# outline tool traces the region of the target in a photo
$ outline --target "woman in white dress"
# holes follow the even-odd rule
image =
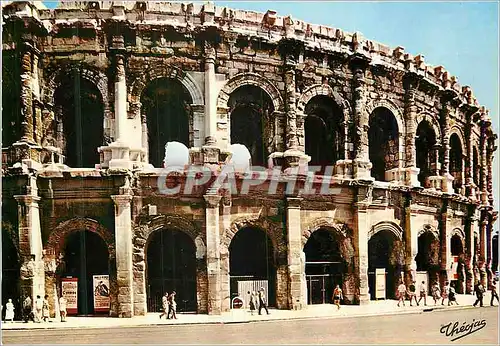
[[[6,309],[5,320],[7,321],[11,320],[9,321],[13,322],[14,316],[14,310],[15,310],[14,306],[12,302],[12,299],[8,299],[8,303],[6,305]]]

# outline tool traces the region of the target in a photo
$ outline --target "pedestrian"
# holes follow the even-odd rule
[[[264,308],[267,314],[268,315],[269,315],[269,311],[268,311],[266,298],[265,293],[265,291],[263,287],[261,287],[258,294],[259,306],[259,315],[261,315],[261,311],[263,307]]]
[[[474,291],[476,296],[476,300],[474,304],[473,303],[474,308],[479,302],[481,308],[482,306],[483,308],[483,299],[484,289],[483,285],[479,282],[475,284]]]
[[[456,293],[455,288],[451,285],[449,286],[448,299],[448,306],[452,305],[453,301],[456,305],[459,305],[456,298]]]
[[[338,310],[340,309],[340,301],[343,300],[343,294],[341,289],[339,285],[336,285],[336,286],[333,292],[333,301],[336,306],[337,306]]]
[[[65,297],[61,295],[61,296],[59,299],[59,308],[61,320],[61,322],[66,322],[67,308],[67,301]]]
[[[437,305],[437,303],[441,296],[441,293],[440,288],[438,282],[435,282],[431,288],[431,293],[434,300],[434,305]]]
[[[253,290],[251,294],[249,290],[247,293],[249,294],[249,306],[252,317],[255,310],[256,310],[257,304],[257,295],[255,291],[254,292]]]
[[[159,317],[160,319],[164,316],[166,315],[168,320],[169,318],[169,296],[168,292],[165,292],[164,296],[162,298],[162,312]]]
[[[491,300],[490,305],[493,306],[494,306],[494,299],[495,297],[500,304],[498,293],[497,295],[496,289],[496,285],[494,284],[492,284],[491,289]]]
[[[417,305],[419,305],[419,304],[423,297],[424,301],[424,306],[427,306],[426,301],[427,292],[427,288],[425,284],[425,281],[421,281],[423,282],[419,285],[419,300],[417,301]]]
[[[167,319],[169,319],[170,314],[172,319],[177,319],[176,312],[176,303],[175,299],[176,293],[174,290],[169,296],[168,300],[168,304],[169,310],[168,309]]]
[[[414,299],[418,307],[418,304],[419,306],[416,296],[416,283],[414,280],[409,286],[409,288],[408,293],[410,302],[410,306],[414,306],[412,304],[412,302]]]
[[[26,297],[23,302],[23,319],[25,323],[28,323],[30,319],[34,322],[33,309],[33,305],[30,296],[26,296]]]
[[[8,301],[5,308],[6,312],[5,313],[5,320],[6,322],[10,320],[10,322],[13,322],[14,316],[14,312],[15,308],[13,302],[12,304],[12,299],[8,299]]]
[[[397,290],[398,298],[398,306],[399,308],[401,301],[403,304],[404,307],[405,305],[405,298],[406,292],[407,290],[405,285],[402,280],[401,280]]]
[[[48,322],[48,321],[50,317],[49,306],[48,299],[48,295],[45,295],[44,298],[42,308],[42,317],[44,322]]]
[[[442,304],[440,305],[444,305],[445,298],[446,299],[448,299],[449,287],[450,289],[449,283],[450,282],[446,281],[444,286],[441,292],[442,293],[441,298],[442,296]]]
[[[37,295],[37,297],[35,301],[35,320],[37,323],[41,322],[42,316],[43,301],[39,295]]]

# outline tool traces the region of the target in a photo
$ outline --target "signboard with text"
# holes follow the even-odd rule
[[[109,275],[93,275],[94,308],[94,312],[108,312],[110,308],[109,280]]]
[[[375,299],[386,299],[386,275],[385,268],[376,268],[375,271]]]
[[[78,278],[62,278],[61,286],[62,296],[66,299],[67,305],[66,310],[68,315],[76,315],[78,312]]]

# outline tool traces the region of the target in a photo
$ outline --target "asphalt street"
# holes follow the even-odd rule
[[[179,325],[164,325],[114,328],[29,330],[14,330],[2,331],[2,344],[348,344],[352,343],[361,344],[491,344],[498,345],[498,308],[488,307],[457,310],[434,311],[412,314],[347,318],[337,318],[306,320],[267,321],[233,324]]]

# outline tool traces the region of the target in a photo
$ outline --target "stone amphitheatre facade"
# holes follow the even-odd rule
[[[3,68],[2,195],[3,297],[48,293],[54,315],[62,277],[71,276],[79,278],[78,313],[92,313],[91,275],[107,274],[110,280],[110,316],[130,317],[157,310],[163,291],[177,290],[179,309],[217,315],[230,309],[232,298],[247,284],[266,285],[270,305],[280,309],[303,309],[309,304],[330,302],[333,285],[341,284],[348,304],[367,304],[380,293],[390,298],[400,278],[404,280],[452,281],[460,293],[471,293],[474,283],[492,280],[494,205],[492,186],[492,165],[496,139],[487,110],[480,106],[469,87],[459,85],[457,78],[440,66],[427,66],[422,55],[413,56],[400,47],[390,48],[357,34],[277,15],[273,10],[258,13],[200,4],[134,1],[97,1],[63,2],[52,11],[34,2],[3,3]],[[186,186],[190,173],[164,174],[165,145],[170,142],[183,143],[190,167],[209,167],[217,177],[225,163],[232,162],[231,144],[246,145],[253,165],[277,171],[244,194],[202,185],[171,195],[162,193],[161,186]],[[325,182],[335,194],[302,194],[307,183],[317,187]],[[322,166],[312,183],[305,171],[311,166]],[[236,173],[236,185],[241,187],[246,173]],[[386,289],[374,275],[382,269]]]

